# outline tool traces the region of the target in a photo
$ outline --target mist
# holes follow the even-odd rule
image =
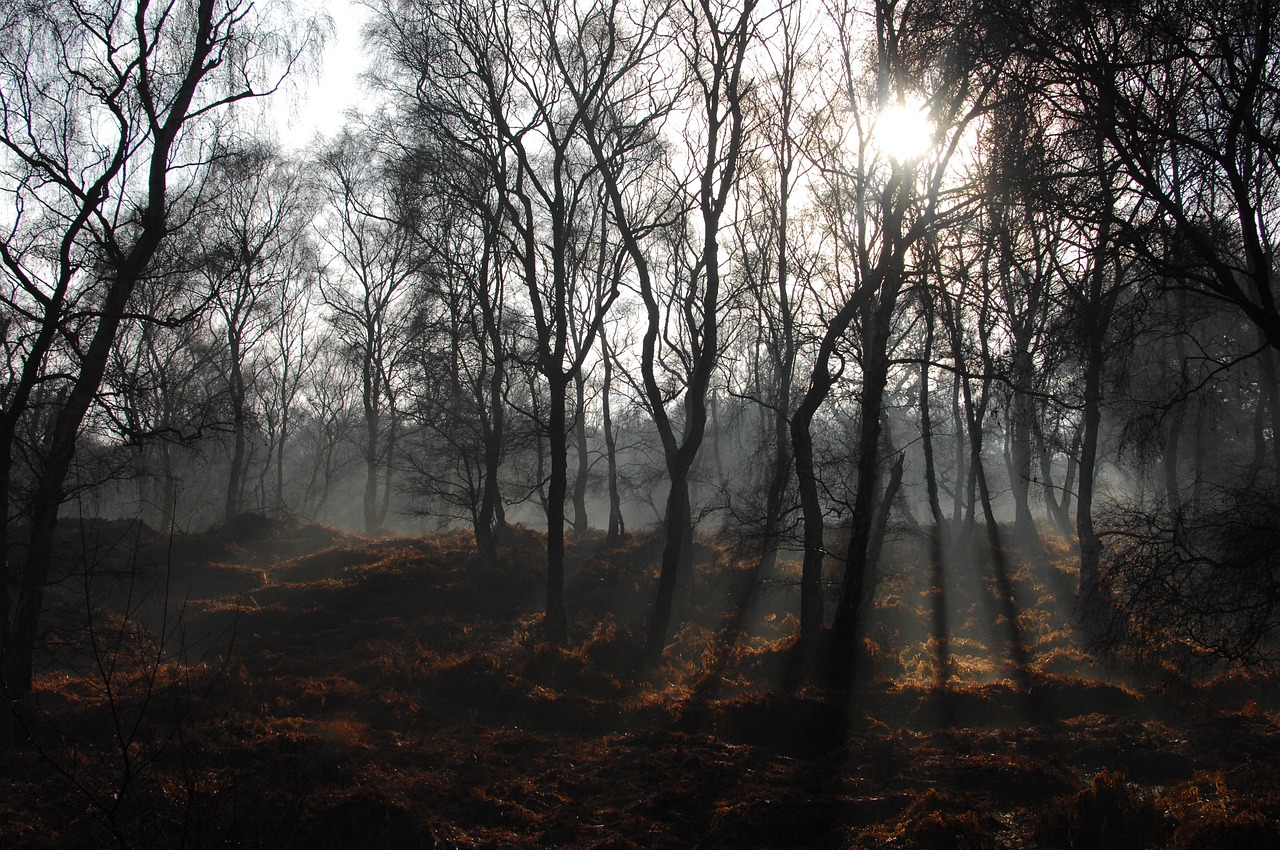
[[[671,2],[374,0],[362,11],[221,0],[163,11],[123,0],[55,0],[8,14],[0,47],[0,351],[0,480],[7,517],[0,535],[0,746],[14,772],[0,784],[0,845],[19,847],[1123,847],[1280,846],[1276,665],[1280,657],[1280,320],[1273,262],[1279,214],[1280,35],[1268,6],[1139,1],[1098,14],[1072,4]]]

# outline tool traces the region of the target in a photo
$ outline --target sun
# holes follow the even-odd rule
[[[934,128],[923,100],[909,97],[906,101],[888,106],[878,114],[874,132],[879,148],[896,163],[902,164],[919,159],[928,151],[933,142]]]

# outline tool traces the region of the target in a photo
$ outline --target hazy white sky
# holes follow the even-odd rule
[[[298,149],[308,144],[317,133],[329,136],[341,129],[346,111],[357,104],[360,91],[357,77],[366,69],[366,54],[361,42],[361,28],[367,17],[367,10],[351,0],[324,0],[324,4],[333,21],[334,30],[327,41],[319,71],[300,82],[277,105],[278,132],[283,148]]]

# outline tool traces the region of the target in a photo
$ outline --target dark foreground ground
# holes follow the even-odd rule
[[[912,545],[901,546],[880,585],[858,684],[844,697],[793,675],[790,573],[754,577],[709,547],[683,592],[682,628],[659,668],[638,674],[638,635],[654,581],[655,541],[642,535],[614,544],[593,537],[573,544],[566,598],[575,619],[569,644],[553,647],[538,638],[542,541],[519,530],[504,544],[499,565],[481,565],[465,536],[378,540],[348,538],[321,527],[247,522],[220,535],[168,538],[136,525],[92,523],[71,530],[65,587],[53,600],[48,641],[22,747],[3,756],[0,848],[190,847],[339,848],[753,848],[1257,848],[1280,847],[1280,717],[1272,683],[1236,674],[1194,684],[1156,669],[1124,681],[1079,648],[1068,607],[1055,605],[1070,586],[1070,553],[1060,546],[1012,571],[1013,607],[992,604],[992,581],[954,567],[939,585]],[[736,622],[748,629],[741,641],[726,640]],[[1008,657],[1027,662],[1015,676]]]

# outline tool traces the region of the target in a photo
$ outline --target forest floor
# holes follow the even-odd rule
[[[1033,560],[1012,552],[1002,605],[989,568],[931,570],[922,544],[899,542],[879,583],[854,688],[832,692],[794,673],[794,564],[785,561],[774,576],[755,576],[719,547],[699,546],[700,564],[681,589],[680,629],[659,666],[640,673],[639,636],[656,578],[657,540],[646,532],[612,543],[595,534],[570,543],[566,599],[573,620],[569,642],[557,647],[539,640],[542,537],[516,528],[501,546],[499,564],[482,564],[465,534],[371,540],[320,527],[247,521],[221,534],[166,537],[135,523],[65,523],[67,580],[51,597],[47,643],[25,724],[27,743],[7,755],[0,801],[0,847],[564,848],[1257,848],[1280,847],[1280,706],[1274,681],[1237,674],[1195,682],[1157,670],[1118,672],[1089,655],[1071,627],[1072,554],[1053,540]]]

